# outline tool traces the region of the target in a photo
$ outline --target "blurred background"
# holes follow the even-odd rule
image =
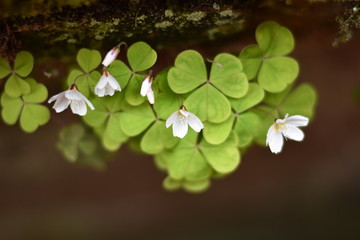
[[[360,34],[355,34],[352,40],[337,47],[331,45],[337,31],[334,19],[330,19],[325,27],[317,22],[307,26],[306,30],[289,28],[294,32],[297,45],[292,55],[299,62],[301,71],[297,83],[308,82],[316,87],[319,99],[314,120],[305,130],[305,142],[286,141],[282,154],[273,155],[268,148],[253,147],[243,156],[241,165],[234,173],[223,179],[214,181],[210,189],[204,193],[194,195],[181,191],[169,193],[162,189],[161,184],[165,174],[157,170],[151,157],[133,153],[124,146],[116,155],[105,171],[98,171],[68,163],[55,147],[59,131],[58,116],[52,115],[53,120],[33,134],[26,134],[17,126],[8,127],[0,120],[0,239],[176,239],[360,239],[360,93],[355,91],[360,87]],[[254,42],[253,35],[255,28],[249,27],[249,34],[238,35],[219,41],[185,45],[159,50],[159,69],[172,64],[175,57],[182,50],[188,48],[196,49],[206,56],[212,57],[222,51],[238,54],[245,45]],[[78,119],[67,112],[63,116],[72,120]],[[300,18],[292,17],[291,21],[299,25]],[[276,16],[269,16],[266,20],[278,20]],[[278,21],[287,27],[287,21]]]

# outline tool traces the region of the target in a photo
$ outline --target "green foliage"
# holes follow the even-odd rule
[[[215,57],[210,73],[210,77],[207,79],[207,73],[204,61],[200,54],[193,50],[188,50],[179,54],[175,61],[175,66],[170,69],[168,75],[168,82],[170,87],[175,93],[182,94],[187,93],[194,90],[186,99],[184,103],[186,107],[203,121],[208,121],[214,123],[220,123],[228,119],[231,112],[231,107],[227,96],[237,98],[244,96],[248,88],[248,82],[246,77],[242,70],[241,62],[236,58],[229,54],[220,54]]]
[[[89,97],[91,93],[94,93],[94,88],[101,76],[99,72],[95,70],[101,63],[101,56],[100,51],[83,48],[78,51],[76,59],[79,66],[80,66],[81,70],[76,68],[71,71],[68,76],[67,80],[68,86],[72,85],[76,78],[76,84],[78,89],[85,97]]]
[[[297,78],[299,67],[297,61],[289,57],[284,57],[294,49],[294,39],[292,33],[286,28],[274,22],[269,21],[259,25],[256,30],[256,34],[257,45],[251,45],[243,49],[239,56],[239,57],[244,65],[244,71],[249,79],[257,78],[259,85],[265,90],[272,93],[277,93],[282,91]]]
[[[20,97],[11,97],[5,92],[1,95],[2,115],[4,122],[10,125],[14,125],[20,117],[20,125],[23,130],[30,133],[36,131],[38,127],[43,125],[47,123],[50,118],[50,114],[49,110],[45,107],[39,104],[47,99],[48,93],[46,87],[42,84],[37,83],[34,79],[28,78],[24,81],[30,86],[30,92]]]
[[[166,69],[155,75],[152,85],[156,101],[152,106],[140,93],[142,83],[157,59],[157,52],[144,42],[136,42],[128,48],[126,61],[116,60],[107,68],[121,86],[122,92],[116,92],[114,96],[96,97],[93,90],[101,76],[97,70],[101,62],[101,54],[96,50],[80,49],[77,55],[78,68],[72,69],[67,78],[68,85],[76,84],[80,92],[90,99],[95,108],[82,118],[86,125],[74,124],[61,130],[57,147],[70,162],[89,165],[102,170],[107,164],[107,157],[103,157],[105,152],[117,151],[126,141],[131,149],[137,152],[154,156],[156,166],[167,174],[162,186],[169,191],[182,189],[190,193],[200,193],[208,189],[213,178],[219,179],[235,171],[241,162],[241,154],[255,143],[265,145],[266,133],[276,118],[283,118],[287,112],[291,115],[298,114],[312,118],[317,99],[315,89],[310,84],[303,84],[293,89],[294,82],[298,74],[298,63],[293,58],[286,56],[294,49],[294,38],[289,30],[274,22],[265,22],[256,29],[256,43],[245,47],[238,57],[225,53],[218,54],[213,60],[206,63],[200,53],[194,50],[183,51],[176,58],[173,66]],[[20,126],[26,131],[30,132],[49,121],[49,110],[39,104],[47,98],[47,91],[44,86],[31,79],[21,79],[30,73],[34,60],[26,53],[19,53],[15,61],[13,71],[7,61],[0,59],[0,77],[9,76],[1,98],[2,116],[6,123],[13,125],[20,119]],[[204,129],[198,133],[189,127],[187,135],[181,139],[174,137],[172,127],[167,128],[165,123],[169,116],[178,110],[183,105],[204,123]]]
[[[26,80],[22,79],[29,75],[33,68],[34,63],[34,59],[30,52],[22,51],[16,55],[13,69],[11,69],[10,64],[4,59],[0,58],[0,78],[4,78],[8,76],[9,77],[5,85],[5,90],[8,96],[16,98],[24,94],[30,94],[30,86]]]
[[[60,131],[59,138],[57,145],[58,148],[65,158],[71,163],[89,166],[95,169],[99,170],[103,170],[106,166],[109,159],[108,153],[102,148],[100,143],[97,137],[93,135],[90,131],[81,124],[76,123],[71,125],[64,128]]]

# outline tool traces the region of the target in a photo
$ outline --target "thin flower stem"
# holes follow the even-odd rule
[[[206,58],[206,61],[211,62],[209,63],[216,64],[219,68],[220,71],[222,68],[222,64],[213,60],[212,60],[208,58]]]
[[[123,44],[127,50],[128,46],[126,42],[123,41],[121,42],[117,45],[115,46],[118,47],[120,50],[120,48]]]
[[[89,73],[83,73],[79,75],[74,79],[73,84],[76,85],[76,81],[81,77],[86,75]]]

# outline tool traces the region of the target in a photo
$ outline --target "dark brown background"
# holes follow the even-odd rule
[[[53,121],[31,135],[23,133],[18,126],[9,127],[0,122],[0,239],[232,239],[360,239],[360,126],[360,106],[351,96],[352,89],[360,84],[360,36],[356,36],[352,41],[337,48],[330,46],[335,30],[312,26],[306,32],[296,33],[297,45],[293,55],[300,63],[301,71],[298,82],[310,82],[317,88],[319,99],[315,120],[305,130],[306,137],[304,143],[286,142],[283,153],[274,156],[267,148],[253,147],[243,158],[243,162],[236,172],[223,180],[215,181],[209,191],[199,195],[191,195],[183,192],[167,193],[161,186],[164,175],[155,168],[150,157],[137,155],[123,148],[105,172],[97,172],[87,168],[72,165],[66,162],[55,148],[59,128]],[[214,45],[190,46],[210,56],[222,50],[239,52],[247,40],[240,37],[214,48]],[[172,63],[177,50],[162,50],[159,57],[165,66]]]

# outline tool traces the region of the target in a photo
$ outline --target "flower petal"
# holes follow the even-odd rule
[[[60,93],[55,95],[51,97],[48,101],[48,103],[50,103],[56,100],[60,95],[64,95],[64,92],[62,92]]]
[[[297,127],[306,126],[308,125],[309,119],[306,117],[299,115],[296,115],[289,117],[286,119],[286,123],[289,124],[290,124]]]
[[[108,78],[108,85],[110,85],[114,90],[121,91],[120,85],[119,84],[117,80],[111,75],[109,75]]]
[[[154,93],[151,87],[147,93],[147,95],[146,95],[150,104],[154,104],[155,100],[154,102]]]
[[[287,125],[285,129],[283,130],[283,134],[286,138],[297,141],[302,141],[304,138],[304,133],[297,127],[293,125]]]
[[[105,88],[106,87],[102,88],[95,87],[95,94],[100,97],[104,97],[105,95]]]
[[[53,107],[57,113],[64,111],[69,105],[71,101],[66,98],[64,94],[58,94],[58,96],[55,103]]]
[[[175,112],[169,116],[169,117],[166,121],[166,128],[170,127],[178,118],[180,118],[180,117],[177,110],[176,112]]]
[[[188,130],[188,125],[185,119],[183,118],[178,118],[173,124],[173,135],[176,137],[182,138],[187,134]]]
[[[72,101],[70,105],[71,109],[74,114],[78,114],[78,115],[82,116],[86,115],[87,111],[87,109],[86,105],[84,101]]]
[[[82,101],[84,96],[78,91],[76,90],[66,90],[65,93],[65,97],[70,100],[81,101]]]
[[[115,92],[114,88],[111,87],[109,83],[105,86],[105,95],[113,96]]]
[[[266,144],[266,145],[270,147],[271,152],[275,153],[276,154],[281,152],[283,146],[284,140],[281,132],[274,129],[274,123],[269,129],[267,133]]]
[[[140,92],[141,96],[144,96],[142,97],[146,96],[150,88],[151,88],[152,82],[150,78],[151,77],[147,77],[143,80]]]
[[[199,132],[204,128],[204,126],[200,119],[197,116],[190,112],[188,112],[189,114],[187,118],[187,121],[189,125],[194,131]]]
[[[109,51],[105,57],[102,63],[105,67],[108,67],[116,58],[120,51],[121,50],[117,47],[115,47]]]
[[[108,78],[104,73],[101,78],[99,80],[96,86],[95,85],[95,89],[101,89],[105,87],[105,86],[108,82]]]

